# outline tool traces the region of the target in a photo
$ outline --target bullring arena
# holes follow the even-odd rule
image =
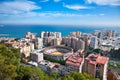
[[[73,50],[74,49],[63,46],[51,46],[46,48],[45,48],[43,52],[45,57],[47,57],[57,60],[65,60],[70,56],[73,54]]]

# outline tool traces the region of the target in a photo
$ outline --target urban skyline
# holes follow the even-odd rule
[[[113,50],[117,51],[120,50],[120,35],[117,35],[115,31],[113,30],[96,30],[91,33],[86,34],[79,31],[75,32],[70,32],[69,35],[63,37],[61,32],[46,32],[44,31],[40,32],[40,33],[38,38],[37,34],[29,32],[26,33],[23,38],[0,38],[0,43],[4,44],[8,49],[14,48],[19,50],[19,54],[21,58],[21,62],[20,65],[26,67],[24,66],[29,66],[32,68],[34,68],[30,66],[35,66],[43,70],[48,75],[53,73],[54,72],[58,75],[62,77],[64,77],[64,75],[68,75],[71,74],[72,71],[77,72],[82,74],[86,73],[91,75],[91,77],[96,78],[93,80],[112,80],[114,79],[119,80],[119,68],[120,64],[119,63],[119,56],[116,56],[114,53],[111,54],[112,49]],[[110,71],[109,69],[113,70],[117,70],[118,72],[114,71],[113,73],[109,73],[108,75],[108,70]],[[83,79],[78,79],[74,78],[73,80],[85,80]],[[23,77],[20,79],[22,80],[25,78]],[[114,77],[112,77],[108,76],[111,75]],[[119,54],[119,52],[115,53],[118,54]],[[28,77],[29,79],[32,77]],[[52,79],[50,80],[54,80],[56,79]],[[113,56],[112,56],[113,54],[115,55]],[[114,63],[114,64],[112,63],[113,61]],[[116,76],[114,75],[118,75],[118,76]],[[118,61],[115,60],[117,60],[118,58]],[[111,68],[114,67],[113,69]]]
[[[0,0],[0,80],[120,80],[120,0]]]

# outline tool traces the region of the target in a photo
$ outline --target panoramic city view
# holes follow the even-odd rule
[[[0,0],[0,80],[120,80],[120,0]]]

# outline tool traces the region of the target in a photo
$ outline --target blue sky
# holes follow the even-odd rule
[[[3,24],[55,24],[72,25],[99,25],[116,26],[120,26],[120,0],[1,0],[0,3],[0,23]]]

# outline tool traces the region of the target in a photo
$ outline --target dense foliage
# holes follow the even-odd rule
[[[1,44],[0,47],[0,80],[8,79],[11,80],[9,79],[14,79],[17,75],[16,71],[20,64],[20,54],[18,50],[14,48],[12,48],[8,49],[6,46]]]
[[[65,75],[65,76],[58,79],[59,80],[99,80],[99,79],[91,77],[92,76],[85,73],[72,72],[68,75]]]
[[[112,69],[116,69],[120,70],[120,63],[114,62],[109,62],[108,64],[108,68]]]
[[[44,78],[49,76],[45,74],[44,73],[40,68],[36,67],[24,66],[20,66],[18,70],[17,71],[18,76],[14,79],[17,80],[44,80],[46,79]]]
[[[56,60],[49,57],[44,57],[44,59],[52,62],[60,63],[61,65],[65,65],[65,61],[60,60]]]
[[[100,49],[95,49],[89,48],[89,50],[87,52],[87,57],[89,54],[96,53],[100,53]]]
[[[20,65],[20,54],[18,50],[19,49],[12,48],[8,48],[4,45],[0,44],[0,80],[99,80],[97,79],[96,79],[85,73],[81,74],[83,73],[72,72],[68,75],[62,76],[64,77],[59,77],[57,73],[53,72],[49,75],[45,74],[41,69],[41,68],[29,66],[24,66]]]

